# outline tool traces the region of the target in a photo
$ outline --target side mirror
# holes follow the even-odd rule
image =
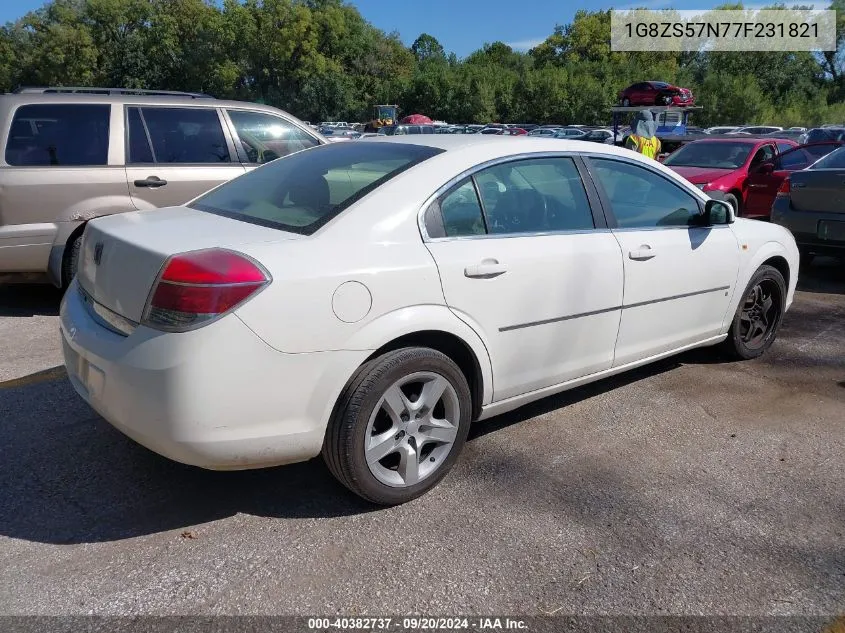
[[[771,162],[765,162],[758,167],[756,171],[761,174],[768,175],[773,173],[774,169],[774,164]]]
[[[735,222],[735,211],[732,206],[727,201],[714,199],[709,199],[705,205],[705,221],[707,226],[731,224]]]

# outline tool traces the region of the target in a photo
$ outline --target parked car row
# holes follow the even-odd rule
[[[677,172],[710,196],[727,201],[740,216],[771,221],[789,228],[793,232],[805,263],[817,253],[845,257],[845,139],[834,136],[834,140],[800,144],[786,138],[771,139],[737,137],[694,140],[683,146],[663,160],[664,165]]]

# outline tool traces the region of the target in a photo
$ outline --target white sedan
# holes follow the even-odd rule
[[[182,206],[93,219],[86,228],[78,275],[64,297],[60,314],[65,363],[75,390],[111,424],[141,444],[172,459],[210,469],[243,469],[290,463],[322,455],[334,475],[356,494],[379,504],[403,503],[434,487],[455,463],[473,420],[483,420],[537,399],[696,347],[719,344],[736,358],[755,358],[771,345],[795,292],[799,256],[792,235],[780,226],[737,218],[725,203],[711,199],[663,165],[614,146],[554,139],[418,135],[320,146],[271,162]]]

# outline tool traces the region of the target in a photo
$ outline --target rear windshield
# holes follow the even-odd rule
[[[330,144],[299,152],[274,161],[226,183],[195,200],[190,206],[196,209],[286,231],[310,235],[350,205],[405,170],[443,151],[439,149],[417,145],[352,141],[348,143]]]
[[[845,148],[839,148],[816,162],[811,167],[811,169],[841,169],[845,168]]]

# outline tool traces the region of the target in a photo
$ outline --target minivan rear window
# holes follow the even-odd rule
[[[107,165],[108,158],[110,104],[32,104],[22,106],[17,109],[10,127],[5,153],[5,160],[8,165],[19,166],[90,166]]]
[[[439,149],[421,145],[356,141],[344,143],[329,144],[298,152],[274,161],[226,183],[193,201],[189,206],[195,209],[290,232],[310,235],[349,206],[402,172],[443,151]]]

